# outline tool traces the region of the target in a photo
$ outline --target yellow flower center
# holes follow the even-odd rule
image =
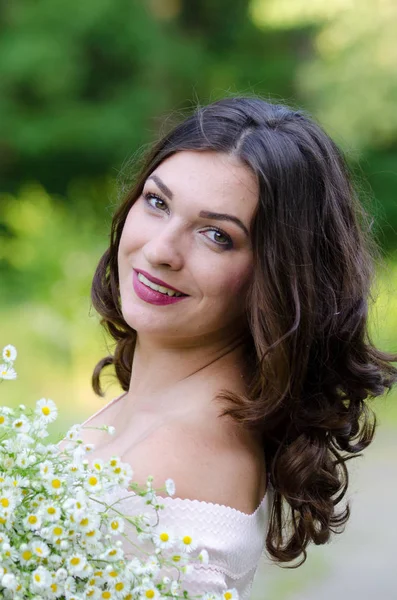
[[[38,519],[37,518],[35,515],[30,515],[28,518],[28,522],[31,524],[36,524]]]
[[[32,555],[32,552],[29,550],[25,550],[22,554],[22,558],[27,561],[31,559]]]
[[[42,409],[42,413],[46,416],[48,416],[50,413],[51,412],[49,407],[48,406],[44,406]]]
[[[60,527],[58,526],[53,529],[54,536],[55,535],[61,535],[63,531],[64,530]]]
[[[71,563],[74,567],[75,566],[79,564],[80,564],[80,558],[78,557],[74,557],[71,559]]]
[[[48,514],[52,515],[56,513],[56,511],[55,507],[48,507],[47,511],[48,513]]]
[[[145,594],[146,598],[154,598],[154,594],[155,595],[153,590],[147,590]]]
[[[191,544],[192,540],[193,539],[189,536],[185,536],[181,539],[183,539],[183,543],[187,545]]]
[[[1,498],[0,502],[2,506],[6,508],[7,507],[9,506],[9,502],[8,498],[2,497],[4,498]]]
[[[161,533],[159,537],[160,537],[161,541],[165,542],[169,540],[169,535],[166,533]]]
[[[98,481],[98,480],[95,476],[91,476],[88,480],[88,483],[93,486],[97,485]]]
[[[5,419],[3,415],[0,415],[0,424],[3,424],[5,421]]]
[[[111,526],[111,527],[113,530],[117,530],[119,527],[119,522],[117,521],[112,521]]]
[[[52,487],[56,489],[59,489],[61,486],[61,481],[59,479],[56,479],[52,480]]]

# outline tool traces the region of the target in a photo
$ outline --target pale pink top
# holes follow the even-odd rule
[[[253,514],[247,514],[229,506],[202,501],[165,496],[158,500],[166,507],[159,511],[159,519],[161,524],[170,528],[176,533],[189,534],[199,543],[195,556],[204,547],[209,553],[209,565],[196,564],[192,573],[184,576],[183,587],[192,595],[211,591],[220,594],[229,588],[235,588],[238,592],[241,600],[248,600],[259,561],[265,550],[265,542],[273,496],[273,489],[269,481],[264,498]],[[156,522],[156,512],[149,506],[145,505],[142,497],[123,492],[112,492],[106,497],[110,503],[123,497],[123,500],[116,505],[119,511],[130,516],[149,511],[153,517],[152,524]],[[129,539],[135,539],[135,528],[125,529]],[[122,396],[119,396],[95,413],[95,417]],[[176,577],[178,571],[175,571],[161,573]],[[149,549],[154,549],[152,543]]]

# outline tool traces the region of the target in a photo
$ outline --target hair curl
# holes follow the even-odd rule
[[[254,274],[246,305],[249,327],[245,353],[249,375],[249,389],[244,397],[223,389],[216,399],[228,401],[229,407],[222,413],[260,434],[274,494],[266,546],[271,557],[279,562],[288,562],[303,554],[302,560],[294,568],[306,561],[308,543],[323,544],[346,523],[350,515],[349,503],[337,514],[336,507],[345,495],[349,481],[346,463],[370,444],[375,434],[376,416],[365,400],[382,395],[397,382],[397,370],[391,363],[397,361],[397,356],[377,349],[371,341],[368,329],[368,310],[379,252],[369,230],[367,213],[358,198],[344,157],[339,149],[317,124],[303,112],[256,98],[236,97],[221,100],[201,108],[161,138],[149,152],[133,186],[113,217],[109,247],[100,260],[93,279],[91,296],[94,307],[101,317],[101,323],[116,343],[114,355],[103,358],[95,368],[91,382],[95,393],[103,397],[99,380],[103,367],[113,365],[123,391],[129,389],[136,334],[124,321],[120,305],[117,256],[119,242],[128,211],[141,194],[146,177],[166,158],[182,150],[208,150],[231,153],[237,156],[256,174],[259,184],[259,199],[251,230],[254,253]]]

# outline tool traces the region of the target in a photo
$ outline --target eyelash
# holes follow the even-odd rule
[[[216,227],[210,228],[205,231],[214,231],[226,237],[228,242],[224,243],[215,242],[215,240],[211,240],[217,245],[222,247],[226,249],[230,249],[234,246],[232,240],[229,235],[222,230]],[[163,203],[167,208],[168,206],[165,200],[158,195],[150,192],[146,192],[143,196],[146,203],[149,207],[155,210],[157,209],[150,203],[150,199],[154,198],[155,199]]]

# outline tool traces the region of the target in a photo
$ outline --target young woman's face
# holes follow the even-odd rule
[[[179,340],[194,344],[204,337],[217,340],[236,334],[245,309],[245,297],[252,277],[253,257],[249,229],[258,201],[258,183],[252,171],[235,157],[222,153],[206,151],[181,151],[164,160],[146,180],[142,194],[129,211],[119,244],[118,263],[122,313],[126,322],[141,335],[153,335],[169,342]],[[170,286],[187,295],[174,302],[166,304],[172,297],[151,290],[137,278],[140,271],[163,282],[163,287]]]

